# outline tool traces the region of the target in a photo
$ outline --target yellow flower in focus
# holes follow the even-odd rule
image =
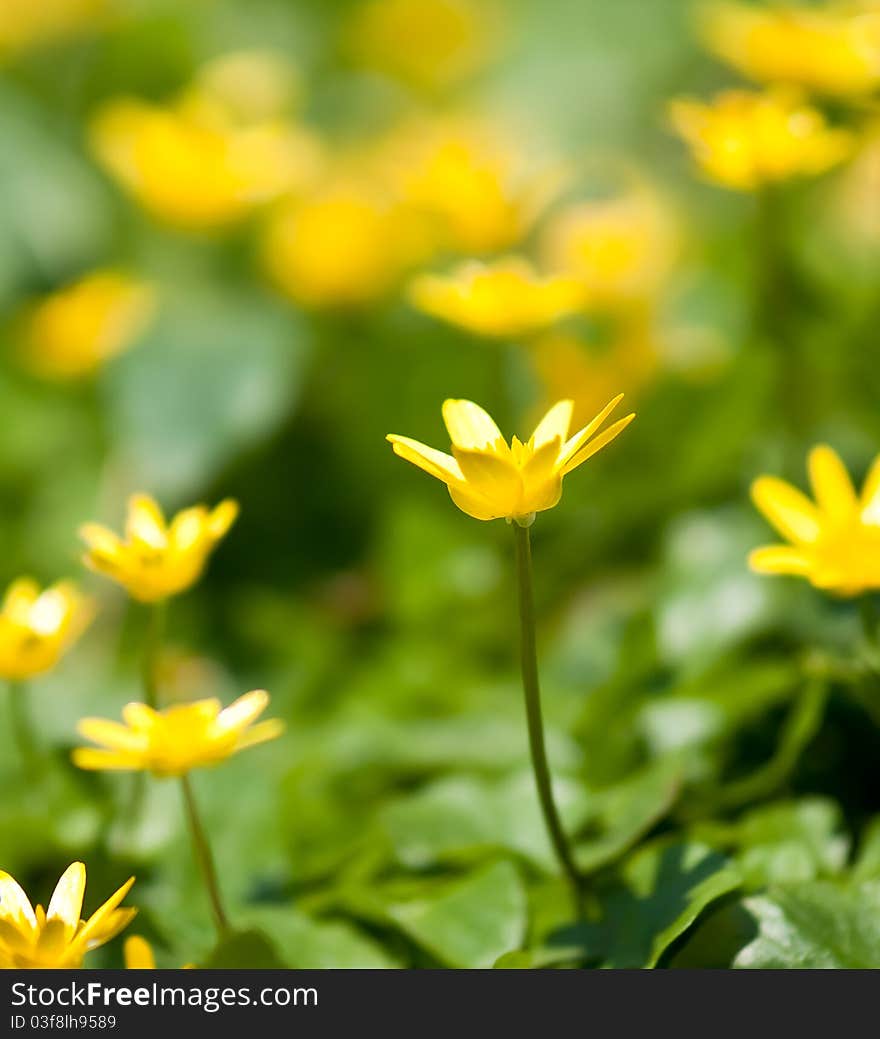
[[[349,50],[361,64],[393,76],[421,89],[443,89],[466,79],[488,62],[497,48],[500,26],[492,4],[486,0],[368,0],[355,14],[348,28]]]
[[[183,776],[194,768],[215,766],[241,750],[279,737],[285,728],[280,718],[252,724],[269,704],[269,693],[257,689],[240,697],[225,709],[213,698],[173,706],[157,711],[142,703],[129,703],[122,710],[124,724],[98,718],[83,718],[76,727],[82,736],[99,745],[100,749],[80,747],[72,752],[72,761],[81,769],[92,770],[149,771],[159,777]]]
[[[89,547],[83,559],[89,568],[114,580],[123,586],[134,599],[143,602],[156,602],[184,591],[198,580],[213,549],[226,534],[238,515],[238,504],[229,498],[211,510],[201,504],[182,510],[167,525],[159,505],[149,495],[137,494],[129,498],[125,540],[104,526],[89,522],[81,527],[80,534]]]
[[[480,335],[492,337],[513,337],[541,331],[577,311],[585,301],[583,287],[575,278],[560,276],[540,277],[526,261],[508,257],[490,264],[473,261],[463,264],[448,276],[422,274],[412,282],[410,295],[413,303],[424,312]]]
[[[51,670],[65,652],[79,637],[91,621],[94,613],[92,603],[80,594],[73,582],[61,581],[43,590],[30,578],[20,578],[10,585],[0,606],[0,678],[12,681],[20,681]]]
[[[565,208],[551,216],[542,235],[541,250],[547,269],[578,278],[584,286],[588,306],[611,307],[649,298],[657,292],[672,267],[677,245],[675,229],[670,215],[660,202],[646,191],[638,190],[616,197],[581,202]]]
[[[762,93],[732,90],[721,93],[709,104],[686,98],[673,102],[670,109],[673,125],[689,146],[696,161],[708,178],[726,187],[741,190],[753,190],[765,184],[804,175],[819,174],[845,159],[854,147],[853,135],[846,131],[830,127],[819,111],[797,100],[795,96],[781,91]]]
[[[44,298],[30,309],[23,320],[20,335],[20,350],[24,363],[35,372],[47,378],[62,380],[79,378],[94,372],[101,364],[128,349],[143,333],[155,312],[156,302],[155,293],[149,285],[119,272],[101,270],[92,273]]]
[[[300,186],[314,174],[317,161],[317,145],[307,133],[292,128],[277,120],[242,124],[216,96],[188,94],[178,105],[163,107],[132,99],[122,99],[106,103],[91,123],[91,143],[98,158],[119,183],[157,219],[184,230],[201,231],[222,227],[240,220],[258,206]]]
[[[47,909],[40,905],[33,907],[19,884],[7,873],[0,870],[0,969],[80,969],[87,952],[108,942],[125,928],[137,912],[135,908],[118,908],[135,881],[133,876],[124,884],[87,920],[80,919],[86,882],[86,869],[82,862],[74,862],[65,871],[55,888]]]
[[[311,307],[355,306],[370,303],[390,291],[409,267],[425,253],[424,239],[405,209],[371,184],[357,179],[344,179],[325,185],[299,200],[290,202],[272,214],[267,225],[262,248],[263,262],[268,274],[281,290],[298,302]]]
[[[561,169],[548,163],[538,164],[492,123],[471,117],[417,122],[401,128],[385,145],[384,156],[387,178],[394,184],[404,204],[428,221],[430,230],[439,247],[468,254],[480,254],[508,248],[520,240],[559,188],[563,178]]]
[[[412,439],[394,434],[387,435],[395,453],[445,483],[454,502],[462,511],[479,520],[503,518],[528,526],[536,513],[555,507],[561,496],[563,477],[595,454],[614,439],[635,417],[632,413],[599,433],[600,427],[621,399],[621,394],[607,404],[595,418],[572,436],[568,436],[573,406],[572,400],[561,400],[549,410],[525,444],[514,436],[510,445],[505,441],[493,419],[477,404],[466,400],[446,400],[443,405],[443,418],[452,443],[452,454],[448,455]]]
[[[845,467],[836,453],[829,446],[821,445],[811,449],[808,462],[815,503],[787,482],[772,476],[762,476],[752,485],[752,497],[759,510],[790,544],[754,549],[749,558],[750,567],[759,573],[796,575],[807,578],[814,587],[840,596],[849,597],[880,588],[880,456],[876,459],[864,484],[861,495],[857,495]]]
[[[69,37],[104,23],[111,9],[108,0],[33,0],[4,0],[0,5],[0,54],[21,52],[42,44]]]
[[[707,45],[716,55],[749,78],[765,84],[783,83],[834,96],[852,96],[872,92],[880,83],[880,12],[857,3],[835,3],[822,7],[803,7],[791,6],[757,7],[750,4],[723,2],[709,5],[701,18],[702,35]]]

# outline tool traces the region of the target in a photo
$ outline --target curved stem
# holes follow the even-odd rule
[[[577,868],[554,801],[551,778],[545,745],[536,650],[536,629],[533,590],[530,536],[529,527],[514,522],[516,553],[516,563],[521,633],[521,666],[531,757],[537,791],[546,827],[558,861],[573,889],[576,907],[580,908],[580,894],[582,879]]]
[[[37,748],[33,730],[28,713],[26,700],[27,690],[23,683],[10,681],[8,685],[7,695],[9,700],[11,720],[11,727],[22,762],[26,769],[30,769],[34,762]]]
[[[187,818],[196,859],[210,899],[212,911],[218,935],[222,939],[230,932],[230,926],[223,905],[215,866],[211,849],[201,821],[188,774],[183,774],[180,778]]]
[[[146,704],[155,710],[159,705],[158,674],[159,659],[164,631],[166,615],[166,600],[161,600],[151,605],[149,609],[149,615],[143,648],[142,665],[142,681]]]

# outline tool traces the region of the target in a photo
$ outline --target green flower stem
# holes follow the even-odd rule
[[[11,721],[11,727],[22,762],[28,770],[36,758],[37,746],[28,712],[27,697],[27,688],[22,682],[9,681],[7,695],[9,700]]]
[[[158,709],[159,703],[158,674],[159,659],[165,627],[167,609],[166,600],[160,600],[149,607],[149,615],[143,649],[142,664],[142,681],[146,704],[154,709]]]
[[[859,610],[863,634],[868,645],[873,648],[880,648],[880,614],[876,603],[870,594],[863,594],[859,600]]]
[[[212,911],[218,935],[222,939],[230,933],[230,926],[223,905],[213,855],[201,821],[188,774],[183,774],[180,778],[187,818],[196,859],[210,899]]]
[[[546,827],[558,861],[572,887],[576,906],[579,910],[582,880],[576,865],[555,804],[545,745],[536,650],[536,631],[529,527],[514,521],[517,578],[521,632],[521,666],[531,757],[537,791]]]

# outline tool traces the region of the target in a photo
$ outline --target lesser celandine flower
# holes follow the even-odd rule
[[[427,274],[416,277],[411,286],[411,299],[416,306],[427,313],[479,335],[506,338],[535,333],[576,312],[583,305],[584,291],[578,279],[557,275],[541,276],[524,259],[506,258],[490,264],[470,260],[447,276]]]
[[[702,35],[709,48],[719,57],[749,78],[764,83],[786,83],[834,96],[850,96],[868,93],[880,86],[880,11],[857,2],[830,3],[823,6],[772,5],[767,7],[737,2],[709,3],[700,15]]]
[[[855,490],[844,465],[832,448],[822,444],[812,449],[808,462],[815,503],[787,482],[772,476],[762,476],[753,483],[752,499],[763,514],[789,544],[754,549],[749,559],[752,569],[765,574],[784,574],[805,577],[815,587],[839,596],[850,597],[880,588],[880,456],[875,460],[859,495]]]
[[[0,677],[12,681],[20,681],[51,670],[91,621],[94,612],[91,601],[84,597],[73,582],[61,581],[43,590],[36,582],[28,578],[20,578],[10,585],[0,606]]]
[[[478,405],[468,400],[446,400],[443,405],[443,418],[452,442],[452,455],[446,454],[406,437],[390,433],[388,437],[396,454],[444,482],[455,504],[470,516],[482,520],[504,518],[528,523],[536,513],[554,507],[560,499],[563,477],[611,442],[635,416],[630,414],[599,433],[602,424],[621,399],[622,395],[615,398],[589,423],[570,437],[568,433],[573,407],[572,400],[562,400],[550,409],[524,444],[516,437],[508,444],[492,418]]]
[[[224,710],[218,700],[212,698],[174,706],[158,711],[144,703],[130,703],[122,710],[124,724],[100,718],[85,718],[77,725],[80,734],[97,744],[98,748],[83,747],[73,750],[72,759],[79,768],[102,771],[147,771],[158,777],[177,777],[180,782],[195,854],[211,903],[217,930],[221,936],[228,932],[229,926],[211,850],[201,822],[189,776],[193,769],[217,765],[241,750],[278,737],[285,728],[282,721],[275,719],[253,724],[269,703],[269,694],[261,689],[245,694]]]
[[[549,838],[574,895],[576,905],[579,910],[581,876],[555,804],[544,738],[538,674],[530,538],[530,528],[536,513],[553,507],[560,500],[563,477],[615,438],[635,416],[630,415],[599,433],[601,426],[621,398],[616,397],[583,429],[568,437],[573,401],[563,399],[549,410],[525,444],[514,437],[508,446],[492,418],[479,406],[467,400],[446,400],[442,414],[452,442],[452,456],[405,437],[389,434],[395,453],[446,483],[455,505],[480,521],[505,517],[515,530],[516,564],[521,633],[521,665],[531,757],[538,796]]]
[[[233,111],[215,97],[188,93],[173,105],[161,106],[126,97],[106,103],[91,122],[91,142],[96,155],[117,181],[159,220],[185,230],[202,231],[223,227],[242,219],[256,207],[296,188],[313,176],[317,161],[317,147],[312,136],[279,120],[242,123],[240,112]]]
[[[617,308],[655,295],[669,273],[675,258],[677,239],[675,225],[668,208],[648,190],[639,188],[615,196],[578,202],[563,208],[549,218],[541,235],[541,253],[547,270],[577,278],[583,283],[586,307]]]
[[[149,495],[137,494],[130,497],[124,539],[102,525],[87,522],[79,530],[88,547],[84,560],[87,566],[121,584],[133,599],[148,603],[158,602],[186,590],[198,580],[212,551],[227,532],[238,515],[238,504],[229,498],[212,509],[199,505],[183,510],[167,523],[159,505]]]
[[[355,176],[340,176],[277,208],[268,219],[262,247],[264,265],[271,278],[282,291],[301,304],[311,307],[347,307],[370,303],[388,292],[406,271],[424,252],[424,238],[414,224],[411,215],[399,202],[370,180]]]
[[[787,91],[752,92],[740,90],[730,90],[719,94],[710,104],[688,98],[672,102],[670,110],[673,125],[689,146],[696,162],[709,179],[731,189],[754,190],[764,185],[806,175],[816,175],[836,165],[851,153],[854,141],[850,132],[829,126],[822,114]]]
[[[401,79],[420,88],[439,89],[451,86],[476,72],[496,50],[500,26],[491,0],[367,0],[353,15],[347,34],[350,53],[362,64]]]
[[[489,119],[467,116],[417,121],[401,127],[383,146],[379,157],[386,167],[385,173],[407,207],[424,219],[438,248],[466,254],[482,254],[506,249],[518,243],[561,186],[564,174],[558,165],[542,158],[535,160],[535,149],[525,150],[516,144],[514,135]]]
[[[148,771],[159,777],[179,777],[196,768],[216,765],[243,749],[278,737],[283,730],[283,722],[275,719],[253,724],[270,702],[266,691],[256,690],[246,694],[223,710],[218,700],[211,698],[184,704],[176,704],[159,711],[140,703],[130,703],[122,709],[124,724],[96,718],[85,718],[77,724],[80,734],[98,744],[100,749],[79,747],[73,753],[73,760],[78,767],[89,770]]]
[[[73,36],[102,25],[116,6],[111,0],[4,0],[0,5],[0,54],[21,52],[43,44]]]
[[[33,907],[19,884],[7,873],[0,870],[0,969],[51,969],[80,968],[87,953],[110,940],[126,927],[137,912],[134,908],[119,908],[134,882],[134,876],[124,884],[86,921],[81,918],[86,879],[86,869],[82,862],[73,862],[61,877],[45,910],[41,904]]]
[[[35,372],[47,378],[62,380],[79,378],[90,374],[106,361],[128,349],[142,334],[154,314],[156,301],[154,289],[144,282],[119,271],[99,270],[91,273],[43,298],[31,307],[22,321],[18,347],[24,363]]]

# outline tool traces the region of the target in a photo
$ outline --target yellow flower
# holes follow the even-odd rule
[[[452,456],[431,448],[412,439],[394,434],[387,435],[396,454],[446,483],[453,502],[468,515],[481,520],[504,518],[526,525],[532,521],[535,513],[549,509],[557,504],[561,496],[563,477],[595,454],[614,439],[635,416],[630,414],[596,435],[602,424],[621,399],[621,395],[611,401],[594,419],[572,436],[568,436],[573,406],[572,400],[561,400],[549,410],[525,444],[514,437],[509,445],[490,416],[475,403],[465,400],[446,400],[443,405],[443,418],[452,443]]]
[[[354,16],[348,30],[349,49],[361,63],[424,89],[441,89],[457,83],[473,74],[492,56],[497,46],[500,27],[491,3],[486,0],[368,0]]]
[[[510,337],[529,334],[542,330],[577,311],[583,302],[583,288],[575,278],[559,276],[540,277],[527,262],[513,257],[489,264],[473,261],[463,264],[449,276],[421,275],[411,285],[411,298],[414,304],[427,313],[478,334],[493,337]]]
[[[20,578],[10,585],[0,607],[0,677],[12,681],[19,681],[51,670],[89,624],[94,613],[91,601],[81,596],[73,582],[61,581],[43,590],[30,578]]]
[[[791,544],[759,548],[751,553],[749,560],[751,568],[759,573],[796,575],[807,578],[814,587],[845,597],[880,588],[880,455],[875,461],[858,497],[849,476],[838,455],[828,445],[814,447],[809,456],[809,472],[816,504],[790,484],[771,476],[762,476],[753,483],[752,492],[753,501],[768,520]]]
[[[156,969],[156,963],[153,951],[149,943],[142,936],[134,935],[126,938],[123,947],[124,964],[126,969],[139,969],[152,970]],[[182,969],[193,969],[194,964],[186,964]]]
[[[853,136],[847,131],[830,127],[819,111],[801,102],[793,95],[780,91],[761,93],[733,90],[721,93],[709,105],[689,98],[673,102],[670,110],[674,127],[689,145],[695,160],[709,179],[732,189],[753,190],[767,183],[786,180],[796,176],[818,174],[837,164],[849,155],[854,145]]]
[[[149,771],[158,777],[181,776],[195,768],[214,766],[242,749],[279,737],[285,724],[277,718],[251,725],[269,704],[269,694],[261,689],[243,695],[225,709],[213,698],[173,706],[157,711],[141,703],[129,703],[122,709],[124,724],[98,718],[84,718],[77,726],[80,735],[99,745],[101,749],[76,748],[71,758],[78,767],[89,770]]]
[[[672,267],[676,250],[676,234],[670,214],[647,190],[633,190],[615,197],[580,202],[561,210],[550,218],[541,237],[541,249],[547,269],[577,278],[584,284],[587,306],[612,307],[646,299],[656,294]]]
[[[210,554],[238,516],[238,504],[229,498],[211,510],[201,505],[182,510],[167,525],[159,505],[148,495],[136,494],[129,499],[125,541],[101,524],[87,523],[81,527],[80,534],[89,547],[83,559],[89,568],[113,579],[123,586],[134,599],[144,602],[155,602],[184,591],[198,580]]]
[[[428,222],[429,228],[439,247],[467,254],[480,254],[508,248],[520,240],[560,186],[564,175],[558,166],[546,162],[534,163],[532,154],[519,149],[496,125],[475,117],[416,122],[403,127],[386,142],[382,153],[387,176],[405,204]]]
[[[162,107],[133,99],[109,101],[91,122],[91,143],[98,158],[121,185],[156,218],[184,230],[200,231],[226,226],[243,218],[257,206],[298,187],[313,175],[317,161],[315,141],[306,133],[274,120],[244,124],[214,95],[188,94],[176,105]]]
[[[787,6],[759,7],[748,4],[723,2],[707,6],[702,19],[702,35],[708,47],[718,56],[749,78],[764,83],[786,83],[833,96],[849,96],[868,93],[880,85],[880,12],[868,10],[863,3],[833,3],[824,8]]]
[[[143,333],[155,311],[155,294],[150,286],[120,272],[99,269],[42,299],[29,310],[21,326],[20,349],[25,364],[37,373],[48,378],[64,380],[89,375],[104,362],[128,349]]]
[[[111,7],[108,0],[4,0],[0,5],[0,54],[21,52],[38,45],[73,36],[94,26],[100,26],[107,18]]]
[[[40,905],[33,907],[24,891],[9,873],[0,871],[0,969],[49,969],[80,968],[87,952],[104,944],[125,928],[136,913],[136,908],[118,908],[135,881],[133,876],[124,884],[86,921],[80,918],[86,881],[86,870],[82,862],[73,862],[58,881],[47,910]]]
[[[273,212],[267,226],[262,251],[265,268],[279,288],[296,301],[311,307],[353,306],[371,302],[388,292],[424,250],[418,232],[406,210],[374,185],[358,178],[340,178]]]

